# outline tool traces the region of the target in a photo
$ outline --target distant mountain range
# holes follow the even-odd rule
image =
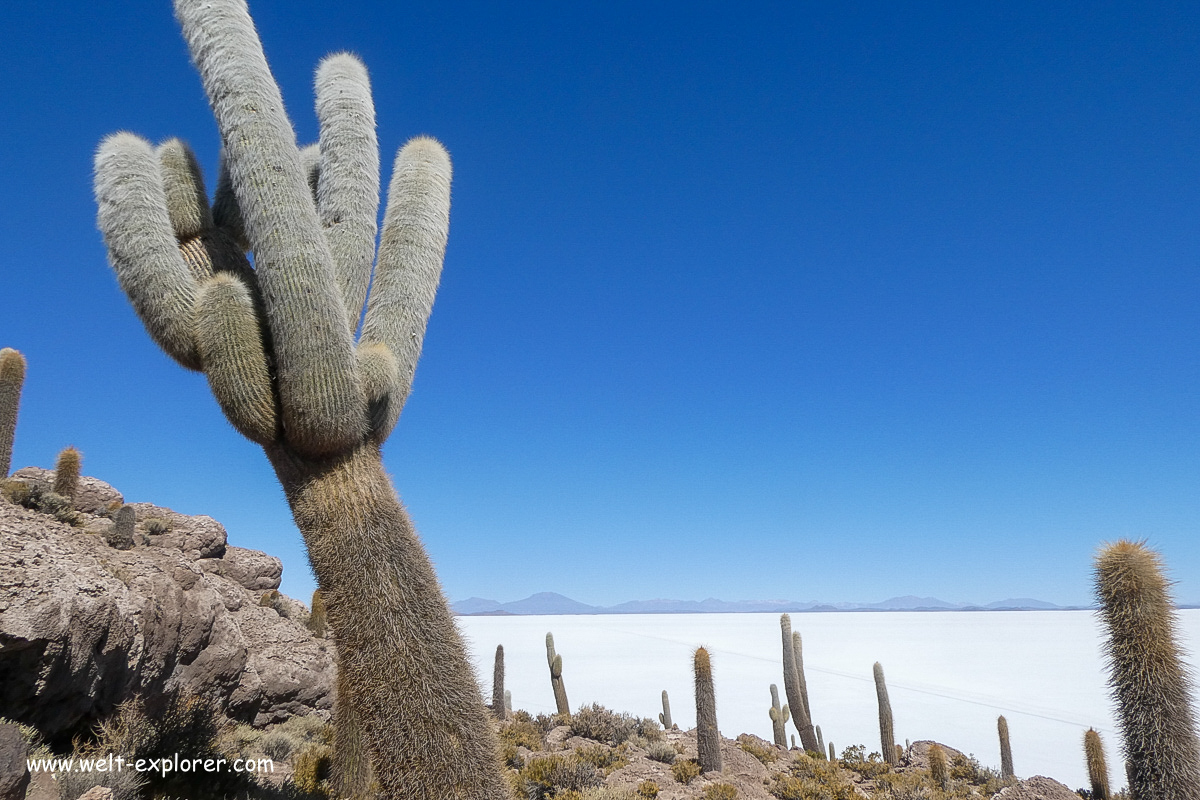
[[[691,601],[660,599],[627,602],[608,607],[588,605],[556,593],[542,592],[520,600],[506,603],[475,597],[452,603],[451,607],[455,614],[465,616],[643,614],[688,613],[754,613],[874,611],[989,611],[1034,610],[1079,610],[1082,606],[1061,606],[1031,598],[1017,598],[998,601],[983,605],[956,604],[929,597],[903,596],[871,604],[851,603],[828,604],[782,600],[730,602],[711,598],[701,601]]]

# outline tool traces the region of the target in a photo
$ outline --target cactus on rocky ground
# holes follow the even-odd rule
[[[21,393],[26,369],[26,361],[21,353],[11,348],[0,348],[0,479],[6,478],[9,474]]]
[[[836,760],[836,753],[834,745],[832,741],[828,745],[829,760],[832,762]]]
[[[694,670],[698,761],[702,772],[722,771],[722,759],[716,715],[715,693],[710,655],[703,646],[694,651]]]
[[[945,751],[937,744],[935,743],[930,745],[928,752],[930,775],[932,779],[940,788],[944,790],[948,787],[949,777],[947,761]]]
[[[882,667],[877,661],[873,666],[874,679],[877,693],[878,710],[881,741],[881,754],[888,763],[893,766],[897,765],[899,760],[896,753],[892,711]]]
[[[316,589],[313,593],[311,603],[311,607],[308,626],[313,633],[317,638],[325,638],[327,631],[327,612],[324,597],[320,589]]]
[[[1160,555],[1141,543],[1124,540],[1102,547],[1095,559],[1095,588],[1107,637],[1106,645],[1110,682],[1118,709],[1118,720],[1123,734],[1130,793],[1139,800],[1166,800],[1170,798],[1200,799],[1200,750],[1191,703],[1190,679],[1177,642],[1177,624]]]
[[[1092,800],[1109,800],[1110,796],[1108,769],[1101,739],[1097,731],[1089,728],[1084,737],[1084,746],[1087,769],[1091,786]]]
[[[546,637],[546,646],[547,660],[550,672],[552,687],[556,703],[557,714],[570,716],[570,709],[562,677],[562,657],[556,652],[552,633],[547,632]]]
[[[777,684],[770,684],[771,706],[769,710],[769,716],[772,722],[774,743],[785,748],[787,743],[785,724],[790,717],[790,708],[786,703],[780,708]]]
[[[1007,720],[1002,714],[997,721],[1001,761],[1001,778],[1007,780],[1015,777]]]
[[[505,690],[504,695],[504,705],[507,715],[511,715],[513,710],[512,707],[512,696],[510,690]]]
[[[497,645],[495,653],[493,675],[492,711],[498,719],[503,720],[507,718],[507,710],[505,704],[505,673],[504,650],[503,645]]]
[[[131,549],[134,545],[134,536],[136,521],[136,510],[130,505],[122,505],[115,515],[113,528],[109,530],[105,536],[107,543],[114,548],[122,550]]]
[[[430,561],[382,466],[381,451],[409,393],[440,274],[449,221],[450,161],[440,143],[421,136],[404,145],[396,159],[376,253],[379,164],[370,87],[365,67],[352,55],[337,54],[322,61],[315,79],[319,142],[306,168],[244,0],[175,0],[175,11],[210,102],[225,150],[215,198],[209,203],[196,160],[185,144],[173,139],[156,148],[129,132],[106,137],[94,159],[98,219],[116,276],[153,339],[183,367],[203,371],[220,406],[236,429],[263,447],[278,477],[308,549],[336,639],[350,709],[339,718],[361,723],[382,798],[494,798],[508,795],[497,746],[466,651]]]
[[[812,722],[807,713],[802,691],[802,686],[795,658],[795,640],[792,634],[790,614],[781,614],[780,620],[782,639],[784,685],[792,720],[800,736],[802,746],[806,751],[817,752],[818,745]]]
[[[665,688],[662,692],[662,704],[663,710],[659,715],[660,722],[663,726],[664,730],[669,730],[673,728],[674,724],[672,720],[668,694]]]
[[[81,468],[82,457],[80,452],[72,446],[68,446],[61,451],[57,457],[52,491],[65,497],[73,500],[78,490]]]
[[[819,725],[815,725],[814,728],[818,744],[818,751],[821,757],[824,758],[825,752],[825,746],[821,729]]]
[[[791,749],[796,749],[796,745],[795,734],[791,734],[790,737],[790,745]]]

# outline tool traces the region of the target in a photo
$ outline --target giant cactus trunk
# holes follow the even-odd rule
[[[1176,622],[1160,556],[1141,543],[1119,541],[1100,550],[1095,561],[1096,593],[1101,605],[1101,618],[1109,636],[1106,641],[1111,684],[1118,708],[1118,719],[1123,734],[1130,794],[1138,800],[1200,800],[1200,751],[1191,704],[1190,681],[1176,639]]]
[[[11,460],[20,399],[25,375],[26,363],[22,353],[10,348],[1,348],[0,353],[0,480],[7,477],[11,467]]]
[[[494,659],[492,705],[493,714],[499,719],[504,721],[507,717],[507,711],[505,703],[505,662],[503,645],[497,645]]]
[[[225,150],[215,198],[210,205],[195,158],[184,143],[172,139],[157,148],[127,132],[107,137],[95,157],[98,219],[119,282],[154,340],[183,367],[203,371],[221,408],[237,430],[263,447],[284,489],[313,566],[337,640],[340,665],[337,756],[366,749],[382,798],[504,798],[510,796],[483,701],[433,568],[383,468],[380,451],[408,397],[441,270],[449,219],[450,162],[441,144],[421,136],[404,146],[395,162],[378,250],[375,243],[379,182],[374,115],[366,69],[351,55],[325,58],[315,75],[319,144],[301,153],[243,0],[175,0],[175,11],[212,108]],[[340,792],[361,797],[367,771],[334,766]]]
[[[705,648],[701,647],[694,652],[694,671],[697,735],[698,762],[703,772],[722,771],[721,742],[717,724],[714,681],[709,653]]]
[[[895,767],[900,761],[896,751],[893,716],[884,674],[881,664],[877,661],[873,666],[873,672],[877,693],[878,711],[882,753],[885,761]]]

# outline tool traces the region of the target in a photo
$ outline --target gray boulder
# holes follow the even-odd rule
[[[0,800],[23,800],[30,778],[27,761],[29,751],[28,744],[17,726],[12,724],[0,724]]]

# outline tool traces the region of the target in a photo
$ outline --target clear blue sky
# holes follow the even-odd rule
[[[1147,536],[1172,565],[1181,600],[1200,601],[1200,7],[1183,3],[757,3],[379,3],[258,0],[250,3],[301,142],[315,139],[310,76],[321,55],[345,48],[360,54],[372,72],[385,164],[408,137],[425,132],[444,141],[456,164],[449,254],[413,394],[384,456],[451,596],[511,600],[546,589],[598,604],[656,597],[873,601],[908,593],[977,602],[1027,595],[1067,604],[1090,600],[1090,555],[1103,539]],[[95,224],[90,173],[95,144],[114,129],[190,140],[211,175],[219,148],[214,124],[166,0],[97,4],[49,0],[0,6],[6,72],[0,128],[1,344],[24,350],[30,362],[14,462],[47,466],[67,443],[85,452],[85,471],[115,484],[128,498],[219,518],[235,543],[282,556],[286,591],[305,598],[312,586],[299,536],[263,454],[226,425],[201,376],[184,372],[155,348],[113,280]]]

